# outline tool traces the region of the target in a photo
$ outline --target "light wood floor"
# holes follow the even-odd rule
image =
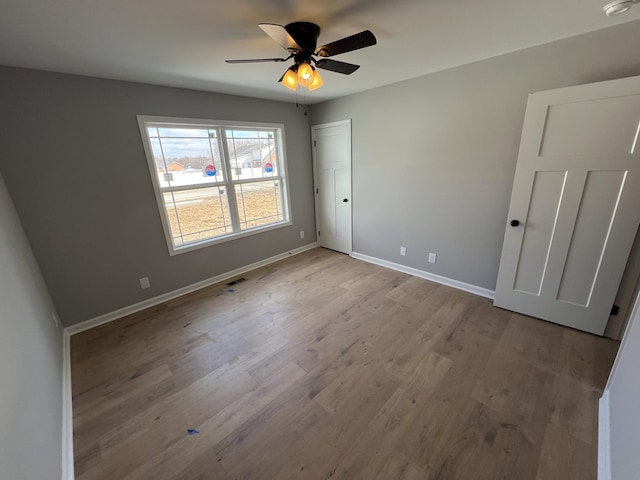
[[[244,275],[247,280],[231,287],[219,285],[72,337],[72,364],[75,464],[77,479],[194,479],[497,480],[587,480],[596,478],[597,404],[619,345],[615,342],[495,308],[489,300],[321,249],[316,249]],[[200,432],[189,436],[188,428]]]

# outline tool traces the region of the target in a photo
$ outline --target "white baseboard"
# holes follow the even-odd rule
[[[63,344],[62,389],[62,480],[75,480],[74,470],[73,435],[72,387],[71,380],[71,369],[70,336],[66,331],[63,331]]]
[[[605,390],[599,401],[598,430],[598,480],[611,480],[610,437],[610,415],[609,390]]]
[[[494,300],[495,291],[445,277],[403,265],[391,262],[355,252],[352,252],[351,256],[356,259],[362,260],[374,264],[398,271],[448,286]]]
[[[110,322],[131,314],[176,298],[234,277],[255,269],[281,260],[317,247],[317,242],[312,243],[274,256],[204,280],[181,288],[105,314],[96,317],[65,328],[66,335],[73,335]]]

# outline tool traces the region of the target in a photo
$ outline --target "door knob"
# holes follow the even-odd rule
[[[514,219],[514,220],[511,221],[510,224],[512,227],[516,227],[519,226],[520,222],[519,221]]]
[[[344,203],[348,203],[348,199],[346,198],[344,198],[343,201]]]

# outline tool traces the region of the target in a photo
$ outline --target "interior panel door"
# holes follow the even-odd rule
[[[316,199],[316,217],[318,244],[324,247],[351,255],[352,241],[351,175],[351,121],[344,121],[328,124],[312,126],[315,189]]]
[[[640,131],[640,76],[531,94],[528,102],[505,235],[494,305],[599,335],[603,334],[640,220],[640,148],[637,144]]]

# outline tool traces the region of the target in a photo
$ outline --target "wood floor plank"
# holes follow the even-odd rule
[[[193,462],[197,458],[211,446],[219,442],[289,388],[295,381],[304,376],[305,372],[294,364],[290,364],[272,377],[270,382],[263,384],[259,388],[244,395],[235,402],[230,404],[200,425],[193,426],[199,433],[193,436],[187,435],[184,428],[183,435],[176,441],[131,472],[122,478],[126,480],[149,478],[160,480],[165,479],[180,478],[181,473],[188,468]]]
[[[309,401],[295,410],[286,410],[287,418],[280,421],[281,428],[274,432],[267,424],[262,430],[264,435],[256,435],[250,445],[243,445],[243,449],[235,448],[230,448],[230,455],[226,455],[224,450],[218,453],[222,456],[222,464],[231,474],[233,478],[241,478],[247,480],[260,480],[264,478],[275,478],[281,466],[297,456],[299,451],[306,446],[300,441],[313,436],[320,431],[329,419],[325,411],[313,402]],[[263,465],[260,469],[253,468],[257,464]],[[232,454],[233,449],[238,451]],[[236,442],[241,439],[235,438]]]
[[[394,452],[389,458],[385,464],[373,480],[388,480],[392,479],[399,480],[423,480],[427,477],[427,473],[420,467],[414,463],[410,462],[406,456],[399,452]]]
[[[597,404],[619,343],[492,307],[490,300],[361,261],[319,247],[242,275],[241,282],[212,286],[71,337],[76,479],[85,480],[236,480],[241,479],[278,480],[468,480],[596,480]]]
[[[396,448],[412,425],[418,412],[429,408],[430,395],[438,388],[451,364],[450,360],[433,353],[423,358],[411,377],[399,386],[392,397],[385,403],[355,442],[348,446],[347,451],[338,451],[339,456],[326,460],[326,467],[333,478],[368,479],[375,477],[384,466],[391,452],[397,452]],[[372,438],[375,442],[371,443]]]
[[[547,426],[535,480],[560,479],[570,479],[597,480],[597,458],[593,453],[594,449],[590,446],[575,437],[561,424],[553,422]]]
[[[145,411],[149,407],[149,402],[157,401],[173,392],[173,380],[170,369],[165,365],[159,365],[157,368],[137,377],[119,382],[107,382],[75,398],[74,414],[75,434],[83,438],[83,442],[74,446],[77,473],[82,473],[101,461],[100,439],[104,432],[109,430],[114,425],[125,421],[136,413]]]
[[[529,480],[535,476],[535,471],[530,468],[531,463],[537,464],[538,452],[529,450],[533,447],[517,430],[502,427],[499,414],[478,402],[470,401],[462,412],[460,422],[454,422],[455,427],[451,430],[445,441],[438,444],[436,452],[427,466],[428,480],[449,480],[466,478],[509,479]]]
[[[459,303],[452,304],[446,303],[429,317],[429,321],[422,324],[411,337],[405,340],[401,346],[399,345],[394,349],[396,353],[393,357],[386,362],[385,368],[399,379],[406,380],[410,378],[424,357],[430,352],[434,345],[445,333],[449,329],[444,325],[450,324],[461,314],[464,309],[464,305]]]
[[[597,417],[592,413],[598,409],[599,399],[601,395],[599,389],[585,385],[585,383],[566,376],[562,375],[556,377],[553,394],[553,401],[551,423],[561,426],[574,437],[589,445],[597,445]]]
[[[563,339],[559,349],[560,356],[557,367],[559,371],[599,390],[604,389],[611,367],[618,349],[612,348],[610,342],[602,342],[603,338],[570,329],[563,329],[562,334]]]
[[[160,454],[184,437],[188,429],[197,428],[211,418],[212,414],[223,412],[238,399],[256,392],[259,387],[249,374],[230,369],[222,375],[216,372],[185,388],[139,415],[108,432],[101,439],[101,447],[103,462],[103,470],[114,478],[124,478],[127,472],[136,468],[139,457],[152,458]],[[217,381],[211,382],[211,376],[215,376]]]
[[[386,292],[384,295],[408,307],[414,307],[423,301],[426,295],[429,295],[431,290],[437,289],[439,285],[432,282],[426,282],[420,278],[412,276],[408,276],[395,286]]]

